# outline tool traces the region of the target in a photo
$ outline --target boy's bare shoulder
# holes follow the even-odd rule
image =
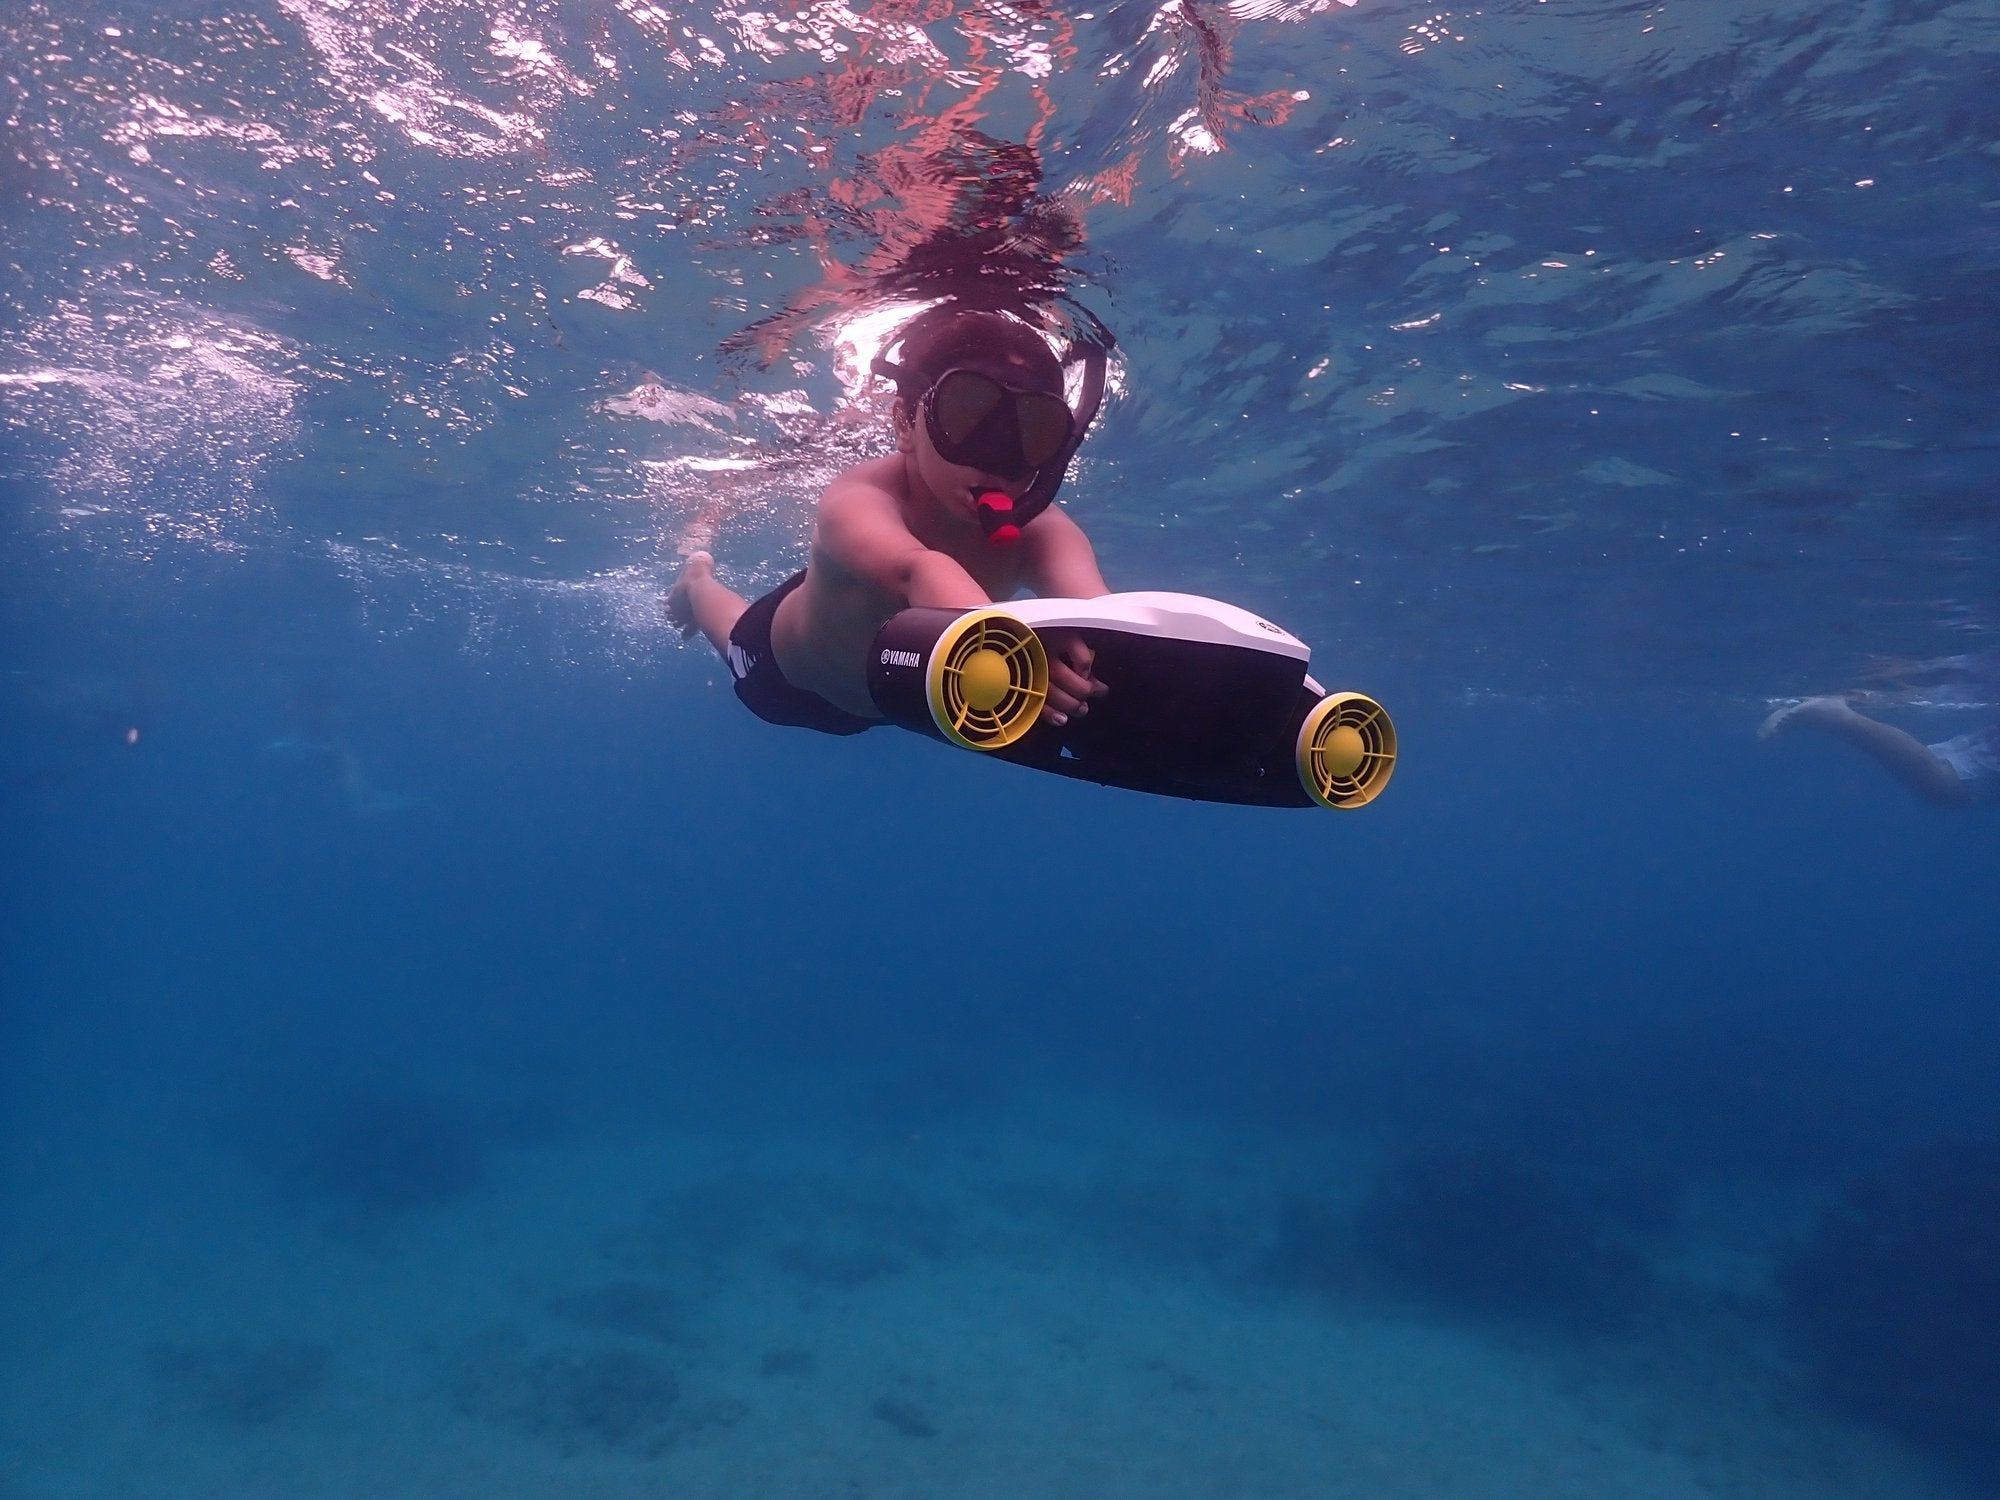
[[[878,509],[886,504],[900,510],[905,483],[904,468],[899,454],[863,462],[845,471],[830,482],[822,495],[819,508],[823,514],[829,509]]]
[[[871,537],[907,535],[908,528],[903,512],[904,480],[901,463],[894,460],[870,460],[843,473],[829,484],[818,505],[816,540],[839,548],[843,541]]]

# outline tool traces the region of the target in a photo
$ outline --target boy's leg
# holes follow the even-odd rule
[[[668,619],[685,639],[698,630],[720,654],[726,654],[731,632],[749,602],[716,579],[712,555],[702,550],[689,556],[664,605]]]

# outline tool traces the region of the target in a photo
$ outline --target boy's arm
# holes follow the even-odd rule
[[[814,552],[907,606],[971,608],[994,602],[965,569],[948,555],[927,548],[910,533],[892,496],[874,484],[864,481],[835,485],[822,500]],[[1034,542],[1023,566],[1030,580],[1049,592],[1051,583],[1087,589],[1089,597],[1107,592],[1086,537],[1070,518],[1050,511],[1024,529],[1024,543],[1049,521],[1058,521],[1055,537]],[[1105,691],[1091,676],[1092,652],[1079,638],[1052,640],[1049,693],[1041,715],[1059,725],[1088,710],[1089,700]],[[1044,565],[1045,547],[1054,553],[1054,568]]]
[[[1039,596],[1059,598],[1095,598],[1111,592],[1099,570],[1092,545],[1078,524],[1062,511],[1050,509],[1022,530],[1024,581]],[[1071,716],[1088,713],[1091,700],[1104,694],[1107,687],[1094,677],[1094,652],[1082,635],[1073,631],[1049,632],[1044,638],[1050,652],[1050,698],[1045,713],[1055,724],[1066,724]]]
[[[1111,592],[1098,567],[1092,545],[1080,526],[1064,511],[1050,508],[1022,530],[1025,582],[1035,594],[1057,598],[1095,598]]]
[[[910,533],[892,497],[875,485],[860,482],[835,485],[821,503],[816,541],[818,551],[855,578],[900,601],[903,607],[973,608],[993,602],[976,580],[950,556],[927,548]]]

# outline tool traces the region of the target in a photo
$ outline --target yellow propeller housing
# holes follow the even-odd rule
[[[1047,696],[1049,677],[1047,653],[1035,631],[1002,609],[972,609],[947,626],[930,655],[926,687],[933,720],[947,739],[965,748],[988,752],[1016,743],[1035,726]]]
[[[1386,711],[1372,699],[1355,692],[1340,692],[1325,697],[1307,713],[1296,740],[1296,767],[1304,790],[1320,806],[1344,810],[1362,807],[1381,793],[1393,774],[1397,750],[1395,729]]]

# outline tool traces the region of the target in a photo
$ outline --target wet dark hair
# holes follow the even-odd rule
[[[890,346],[898,395],[907,407],[914,407],[940,375],[953,368],[975,369],[994,376],[1010,387],[1064,395],[1063,366],[1046,340],[1028,324],[1006,315],[945,304],[928,310],[904,325]]]

